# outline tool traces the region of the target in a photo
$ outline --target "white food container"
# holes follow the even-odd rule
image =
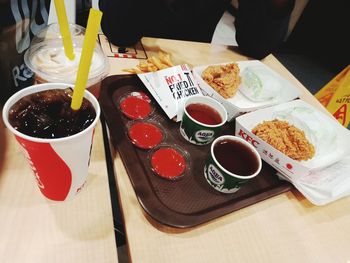
[[[350,133],[334,119],[319,111],[302,100],[296,100],[289,102],[251,112],[236,118],[236,126],[235,135],[243,138],[255,146],[263,160],[267,162],[291,181],[296,180],[313,172],[318,171],[337,162],[345,155],[349,148],[347,144],[350,140]],[[284,120],[305,132],[306,138],[315,146],[315,154],[312,159],[305,161],[297,161],[292,159],[276,149],[252,133],[253,128],[264,121],[269,121],[275,119]]]
[[[225,99],[208,84],[202,79],[202,73],[208,66],[217,65],[225,65],[233,62],[199,66],[193,68],[193,74],[204,95],[210,96],[222,103],[228,113],[228,121],[244,113],[290,101],[298,98],[299,94],[297,90],[292,84],[270,68],[258,60],[253,60],[249,61],[236,61],[240,69],[240,75],[242,79],[241,83],[237,92],[233,98]],[[253,73],[257,78],[249,83],[257,82],[261,85],[260,93],[260,97],[253,98],[254,93],[253,88],[248,89],[247,84],[243,81],[249,78],[247,72]],[[274,94],[268,98],[267,94]]]

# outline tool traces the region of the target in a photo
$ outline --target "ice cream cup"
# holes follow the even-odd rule
[[[51,82],[59,82],[75,84],[83,43],[85,32],[85,28],[75,24],[70,24],[70,28],[75,56],[74,60],[69,60],[65,54],[59,29],[58,24],[51,24],[35,36],[30,46],[24,56],[25,64],[35,73],[35,79],[37,84]],[[95,48],[89,73],[87,89],[98,98],[99,94],[101,81],[107,76],[109,68],[108,61],[99,44],[97,44]]]
[[[10,108],[21,98],[30,94],[45,90],[56,89],[64,89],[71,86],[70,84],[56,83],[47,83],[45,84],[33,85],[18,92],[8,99],[3,108],[3,119],[6,126],[14,135],[21,146],[26,157],[32,169],[38,186],[43,195],[50,200],[61,201],[73,199],[78,194],[85,184],[88,173],[94,130],[100,115],[100,108],[97,100],[90,92],[85,91],[84,97],[90,101],[96,111],[96,116],[92,124],[82,131],[76,134],[67,137],[51,139],[38,138],[26,135],[13,128],[9,122],[8,115]]]
[[[200,145],[205,145],[210,143],[220,134],[222,127],[227,121],[227,113],[225,109],[219,102],[212,98],[207,96],[194,96],[187,99],[184,105],[184,112],[181,123],[180,128],[180,132],[183,137],[188,141],[193,144]],[[208,123],[207,117],[213,114],[217,115],[217,119],[211,125],[209,121]],[[190,106],[203,107],[205,108],[194,109],[197,111],[197,114],[190,110]]]
[[[257,151],[253,146],[243,139],[232,135],[225,135],[219,137],[212,143],[210,153],[204,168],[204,174],[205,178],[209,184],[211,186],[216,190],[223,193],[234,193],[238,191],[243,184],[255,177],[260,173],[262,166],[262,162],[260,156]],[[227,144],[232,144],[233,146],[227,148]],[[222,147],[214,149],[218,145],[222,145]]]

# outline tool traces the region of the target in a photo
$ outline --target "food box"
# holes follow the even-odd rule
[[[228,119],[229,121],[243,113],[254,111],[259,109],[289,101],[296,99],[300,94],[294,86],[280,75],[258,60],[253,60],[249,61],[237,61],[240,71],[240,75],[242,80],[237,92],[232,98],[225,99],[208,84],[202,79],[202,73],[209,65],[198,66],[193,68],[193,74],[204,95],[210,96],[221,102],[228,112]],[[211,65],[224,65],[233,62],[226,62],[228,63],[214,64]],[[257,88],[260,95],[256,95]]]
[[[236,123],[235,134],[243,138],[255,146],[263,160],[268,163],[292,181],[316,171],[320,170],[337,162],[345,155],[348,148],[345,143],[350,139],[348,130],[343,127],[334,119],[322,113],[302,100],[296,100],[289,102],[251,112],[236,118]],[[252,129],[261,122],[275,119],[284,120],[302,130],[309,142],[313,144],[315,148],[315,153],[314,157],[306,161],[297,161],[292,159],[276,149],[252,133]]]

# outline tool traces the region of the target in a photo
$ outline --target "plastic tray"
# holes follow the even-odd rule
[[[117,104],[120,97],[131,91],[144,91],[151,97],[142,83],[136,75],[117,75],[106,78],[101,84],[100,104],[108,126],[113,145],[119,152],[140,204],[149,215],[160,223],[173,227],[184,228],[198,225],[279,194],[291,190],[292,186],[289,182],[279,180],[274,169],[264,162],[263,168],[260,174],[246,184],[235,194],[222,194],[213,189],[206,181],[203,174],[204,165],[209,153],[210,145],[204,146],[195,146],[183,139],[179,131],[180,124],[168,119],[163,111],[154,100],[155,110],[150,118],[158,123],[167,131],[166,143],[178,145],[188,152],[190,157],[190,173],[178,180],[172,181],[166,180],[155,175],[149,167],[148,158],[149,152],[135,147],[128,138],[126,128],[129,121],[119,110]],[[223,134],[234,134],[234,123],[227,123],[223,130]]]

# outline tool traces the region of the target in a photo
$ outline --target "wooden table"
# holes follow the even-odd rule
[[[96,128],[87,184],[74,200],[63,202],[50,201],[43,196],[36,185],[32,172],[29,166],[12,134],[8,131],[0,118],[0,258],[0,262],[22,263],[26,262],[31,263],[46,263],[50,262],[67,263],[107,262],[114,263],[118,261],[115,239],[111,204],[102,134],[100,122]]]
[[[119,188],[120,200],[125,223],[129,255],[132,261],[145,263],[166,262],[182,263],[187,262],[330,262],[350,262],[350,197],[342,199],[323,207],[314,206],[296,191],[288,192],[232,213],[197,227],[186,229],[178,229],[164,226],[151,219],[143,210],[139,204],[118,152],[113,152],[116,177]],[[236,53],[235,48],[198,43],[148,38],[144,38],[142,41],[148,56],[155,54],[159,49],[171,53],[175,62],[180,63],[186,63],[192,67],[198,65],[248,59]],[[302,85],[299,81],[292,76],[272,55],[262,61],[281,74],[298,88],[301,92],[301,98],[324,111],[326,111]],[[123,68],[134,67],[139,61],[131,59],[111,59],[111,74],[121,74]]]

